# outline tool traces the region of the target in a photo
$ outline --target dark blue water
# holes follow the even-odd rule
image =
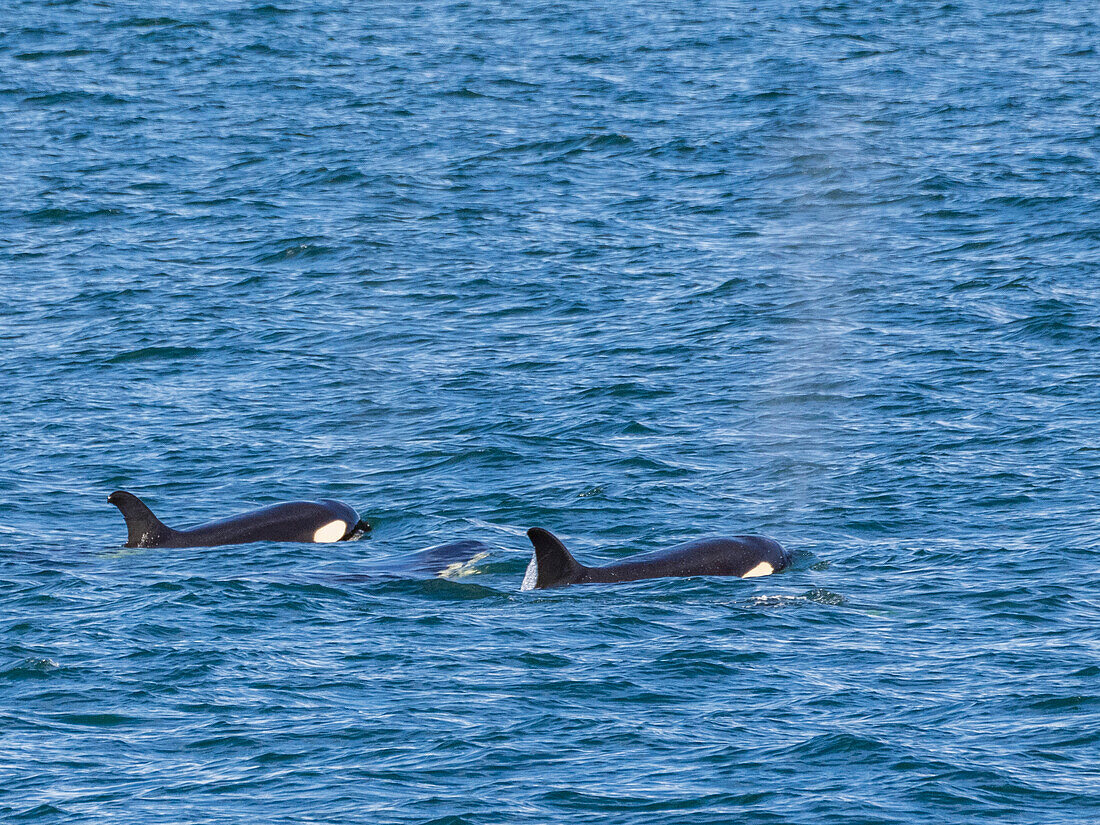
[[[1100,10],[1091,2],[820,3],[466,2],[11,0],[0,11],[0,819],[31,822],[756,823],[1092,823],[1100,819],[1100,519]],[[767,533],[797,552],[793,570],[762,579],[681,579],[521,593],[530,525],[555,530],[584,562],[604,562],[705,534]],[[105,495],[130,488],[176,527],[287,499],[340,497],[376,525],[359,543],[120,552],[126,529]],[[492,555],[445,577],[369,575],[415,550],[461,537],[489,542]]]

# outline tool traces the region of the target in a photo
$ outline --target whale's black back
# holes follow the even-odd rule
[[[768,575],[786,568],[790,562],[790,555],[775,540],[760,536],[741,536],[700,539],[650,553],[640,554],[602,567],[587,567],[579,563],[553,534],[540,528],[533,528],[527,532],[534,547],[535,574],[533,582],[525,581],[525,586],[537,589],[587,583],[614,583],[661,577],[720,576],[752,577]]]
[[[161,522],[142,501],[132,494],[124,491],[115,491],[107,499],[119,508],[127,524],[129,547],[199,547],[265,541],[288,542],[310,542],[343,540],[370,529],[368,524],[361,521],[354,509],[342,502],[332,500],[288,502],[274,505],[206,524],[187,530],[172,529]]]

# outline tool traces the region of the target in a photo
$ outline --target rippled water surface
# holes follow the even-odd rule
[[[0,10],[0,819],[31,822],[756,823],[1093,823],[1100,819],[1100,597],[1097,592],[1100,473],[1100,11],[1087,2],[826,3],[472,2],[10,0]],[[766,533],[796,552],[793,569],[764,579],[675,579],[521,593],[531,525],[551,529],[591,564],[709,534]],[[170,524],[184,526],[282,500],[333,497],[352,503],[376,528],[358,543],[122,551],[126,528],[105,497],[119,487],[138,493]],[[442,576],[376,572],[416,550],[455,539],[486,541],[490,555]]]

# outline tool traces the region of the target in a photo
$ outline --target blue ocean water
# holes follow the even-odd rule
[[[0,7],[0,819],[31,822],[746,823],[1095,823],[1100,817],[1100,598],[1097,594],[1100,472],[1100,9],[1087,2],[654,2],[353,2],[349,0],[11,0]],[[555,530],[583,562],[603,562],[706,534],[767,533],[797,553],[793,570],[762,579],[681,579],[521,593],[531,525]],[[138,493],[169,523],[180,527],[286,499],[346,499],[376,526],[358,543],[124,551],[125,525],[105,496],[118,487]],[[448,577],[371,576],[370,566],[458,537],[488,541],[492,555]]]

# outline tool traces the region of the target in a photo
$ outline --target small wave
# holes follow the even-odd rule
[[[131,100],[107,93],[99,93],[80,91],[66,91],[40,95],[34,95],[24,98],[24,103],[31,104],[41,104],[50,106],[67,103],[90,103],[108,105],[123,105],[131,103]]]
[[[320,257],[336,252],[334,248],[309,242],[300,242],[286,241],[287,245],[273,252],[259,255],[256,259],[258,263],[276,263],[301,258],[311,258]]]
[[[13,821],[35,821],[39,820],[48,821],[53,821],[59,816],[70,817],[70,812],[64,809],[48,803],[43,803],[31,808],[27,809],[13,815]]]
[[[114,364],[148,361],[164,361],[182,359],[189,359],[205,354],[205,350],[201,348],[190,347],[156,346],[122,352],[108,359],[107,363]]]
[[[91,727],[116,727],[136,724],[145,721],[140,717],[115,713],[60,713],[51,717],[53,721],[74,726]]]
[[[289,56],[291,52],[281,49],[274,48],[264,43],[255,43],[244,47],[243,51],[260,55],[283,56]]]
[[[620,383],[592,387],[579,393],[578,397],[584,399],[601,398],[624,399],[652,399],[672,396],[676,393],[671,389],[663,387],[655,387],[642,382],[618,382]]]
[[[600,134],[552,141],[538,141],[521,143],[501,148],[479,157],[469,158],[467,162],[496,158],[505,158],[517,155],[531,155],[533,163],[553,162],[592,151],[622,149],[633,147],[635,142],[628,136],[619,134]]]
[[[840,594],[821,588],[815,588],[801,595],[760,595],[752,597],[749,601],[752,606],[767,607],[785,607],[800,606],[810,604],[816,604],[828,606],[840,606],[847,603],[847,599]]]
[[[383,595],[390,594],[415,597],[441,601],[463,601],[498,598],[506,594],[486,586],[439,577],[430,579],[411,579],[391,580],[380,583],[372,592]]]
[[[363,172],[352,166],[340,166],[333,168],[323,166],[305,170],[294,175],[291,182],[295,187],[302,186],[322,186],[337,185],[362,181],[367,179]]]
[[[1046,696],[1033,698],[1029,703],[1030,707],[1035,710],[1059,712],[1089,710],[1100,704],[1100,696],[1092,695],[1072,695],[1070,696]]]
[[[603,497],[605,491],[605,487],[601,485],[598,485],[582,491],[577,494],[577,498]]]
[[[114,216],[123,214],[122,210],[103,208],[83,210],[79,209],[59,207],[48,207],[23,214],[26,219],[35,222],[55,224],[87,220],[100,217]]]
[[[45,657],[28,657],[0,671],[0,678],[15,680],[46,677],[61,667],[55,660]]]
[[[519,660],[525,665],[532,668],[558,668],[567,667],[573,664],[572,660],[560,655],[544,652],[524,652],[519,655]]]
[[[196,750],[221,749],[230,749],[235,751],[242,748],[253,748],[259,745],[258,741],[249,737],[234,735],[226,735],[228,736],[213,737],[186,744],[187,749]]]
[[[253,18],[267,19],[271,20],[282,17],[293,15],[295,11],[291,9],[287,9],[279,7],[273,4],[264,4],[248,9],[235,9],[228,12],[225,16],[229,21],[248,21]]]
[[[110,28],[120,29],[127,28],[135,28],[142,29],[183,25],[183,21],[170,17],[132,17],[122,20],[106,24]]]
[[[818,759],[836,757],[858,761],[862,759],[877,759],[893,749],[887,743],[874,738],[847,733],[827,733],[814,736],[800,743],[781,749],[782,752],[796,759]]]
[[[97,49],[74,48],[70,49],[51,51],[47,50],[43,51],[25,52],[14,55],[14,59],[24,62],[36,62],[53,59],[60,59],[87,56],[101,54],[107,54],[107,50]]]
[[[472,100],[475,99],[492,99],[491,96],[480,93],[465,87],[456,89],[440,91],[435,93],[436,97]]]

